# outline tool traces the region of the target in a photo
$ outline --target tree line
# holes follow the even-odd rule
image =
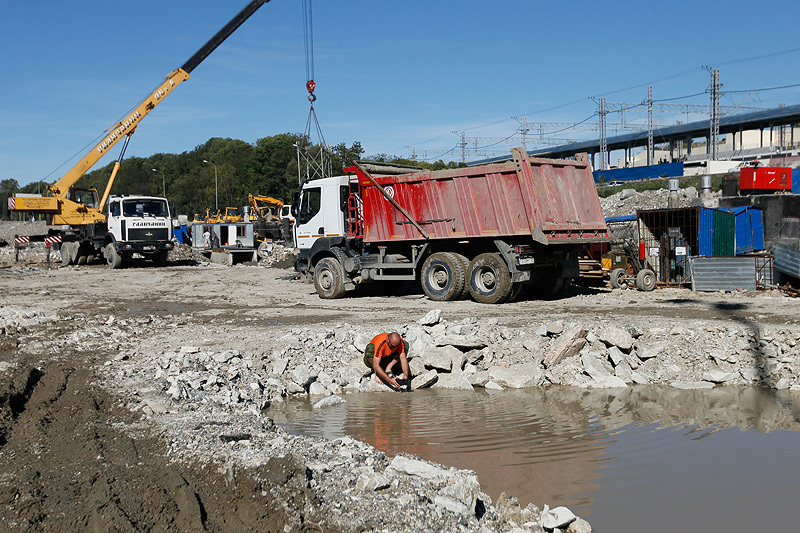
[[[123,160],[110,194],[127,194],[167,196],[174,214],[186,214],[191,219],[194,214],[205,214],[207,208],[214,212],[217,202],[220,208],[247,206],[248,194],[271,196],[289,203],[293,192],[299,188],[297,147],[312,152],[321,148],[310,144],[306,135],[284,133],[259,139],[253,143],[227,138],[213,138],[192,150],[178,154],[159,153],[146,157],[131,157]],[[459,164],[438,161],[434,163],[419,162],[382,154],[365,157],[360,141],[353,141],[349,147],[343,143],[330,147],[332,171],[337,174],[356,160],[366,160],[413,165],[432,170],[455,167]],[[2,202],[4,218],[9,218],[5,198],[15,193],[40,193],[47,196],[47,185],[54,183],[39,181],[21,187],[15,179],[0,180],[0,198]],[[79,188],[96,188],[102,196],[114,166],[113,162],[82,176],[75,186]]]

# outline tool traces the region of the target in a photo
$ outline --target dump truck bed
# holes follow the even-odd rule
[[[522,149],[514,149],[512,162],[438,171],[422,172],[391,176],[373,176],[360,169],[357,173],[363,210],[363,238],[365,242],[410,241],[432,239],[470,239],[480,237],[530,236],[539,244],[571,244],[608,241],[608,233],[587,157],[574,161],[529,158]]]

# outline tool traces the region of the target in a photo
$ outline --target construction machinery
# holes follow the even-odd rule
[[[272,221],[280,220],[280,211],[284,204],[281,200],[267,196],[249,194],[249,204],[252,210],[251,213],[251,221],[261,218]]]
[[[225,212],[222,216],[218,212],[218,222],[227,222],[231,223],[240,222],[244,221],[244,218],[237,207],[226,207]]]
[[[188,79],[192,71],[259,8],[270,0],[253,0],[188,60],[181,67],[170,72],[162,83],[120,121],[105,131],[102,138],[81,160],[56,182],[48,187],[50,196],[40,197],[9,197],[9,209],[46,215],[50,234],[62,238],[61,253],[64,264],[83,263],[104,254],[110,268],[118,268],[136,252],[162,264],[172,244],[170,239],[171,223],[167,201],[163,198],[136,196],[109,202],[109,196],[130,139],[141,121],[179,85]],[[96,189],[82,189],[75,187],[77,181],[123,138],[123,145],[101,198]],[[111,209],[118,209],[116,216]]]
[[[268,240],[279,241],[285,239],[285,233],[281,222],[280,211],[284,205],[281,200],[267,196],[249,194],[249,198],[250,213],[249,220],[254,223],[258,242]]]
[[[365,282],[418,281],[427,297],[436,301],[454,300],[469,296],[481,303],[497,304],[515,299],[525,287],[546,297],[562,292],[579,273],[578,254],[589,243],[608,242],[609,237],[586,154],[579,154],[577,160],[532,159],[522,148],[514,148],[510,162],[428,172],[412,167],[361,162],[345,169],[350,175],[306,181],[295,204],[295,236],[299,252],[295,268],[312,280],[320,298],[338,298]]]

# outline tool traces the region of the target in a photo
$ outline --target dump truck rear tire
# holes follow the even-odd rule
[[[496,304],[506,301],[512,290],[513,284],[509,270],[499,253],[482,253],[470,262],[469,289],[472,298],[481,303]]]
[[[515,301],[520,295],[525,284],[524,282],[513,283],[512,289],[508,297],[504,302],[509,303]]]
[[[342,266],[336,258],[332,257],[325,257],[318,262],[315,268],[314,283],[319,296],[324,299],[337,299],[343,297],[346,291],[344,285],[344,271]]]
[[[459,253],[452,252],[448,252],[448,254],[454,256],[459,262],[461,266],[461,270],[464,281],[463,288],[460,295],[455,298],[456,300],[465,299],[469,297],[469,287],[468,283],[470,260],[465,256]]]
[[[610,284],[612,288],[619,289],[627,289],[628,286],[625,280],[627,276],[627,271],[622,268],[617,268],[612,271],[610,275]]]
[[[108,243],[105,248],[105,256],[107,264],[110,269],[118,269],[122,267],[123,261],[122,256],[117,252],[115,247],[112,243]]]
[[[458,299],[462,296],[465,284],[463,264],[455,254],[438,252],[431,255],[425,261],[422,268],[421,283],[423,291],[432,301],[449,301]]]
[[[637,274],[636,281],[636,286],[640,291],[644,291],[648,292],[654,289],[656,284],[656,280],[655,275],[653,271],[649,269],[643,269]]]

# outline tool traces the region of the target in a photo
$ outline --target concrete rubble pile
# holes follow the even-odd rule
[[[318,497],[327,502],[325,492],[347,494],[350,518],[363,512],[364,523],[371,510],[398,500],[410,505],[421,529],[431,527],[432,513],[454,530],[491,531],[502,521],[513,521],[520,531],[542,531],[542,513],[533,505],[503,512],[474,486],[468,473],[452,470],[427,477],[402,472],[369,445],[347,441],[308,441],[270,426],[269,406],[294,396],[309,398],[318,409],[346,401],[347,392],[380,391],[395,395],[376,381],[362,361],[364,346],[377,331],[344,323],[334,329],[294,328],[270,328],[256,339],[242,342],[242,349],[217,350],[188,345],[174,346],[157,351],[122,352],[109,364],[112,383],[140,383],[131,407],[151,417],[187,411],[217,420],[236,418],[234,426],[245,434],[229,436],[242,460],[263,460],[278,452],[304,464]],[[800,330],[709,324],[698,328],[676,325],[665,327],[623,327],[604,323],[580,324],[557,320],[516,328],[502,326],[497,319],[469,318],[450,323],[435,309],[417,321],[394,326],[410,344],[412,388],[431,387],[471,390],[482,387],[496,390],[567,385],[597,390],[627,390],[631,384],[665,384],[677,389],[697,389],[728,385],[759,385],[782,389],[800,389]],[[205,449],[195,441],[203,432],[189,432],[180,437],[186,441],[175,445],[175,451]],[[267,420],[268,429],[245,429]],[[586,523],[576,518],[572,531]],[[562,513],[549,511],[548,520]],[[221,455],[230,461],[231,449]]]
[[[266,241],[259,245],[258,252],[259,266],[273,267],[278,268],[291,268],[296,258],[295,249],[282,244]]]
[[[106,362],[105,383],[129,401],[128,407],[168,427],[171,455],[183,458],[204,456],[224,465],[222,474],[235,477],[237,469],[264,466],[302,473],[303,491],[289,482],[265,484],[275,501],[286,501],[286,514],[336,530],[448,531],[591,532],[589,524],[564,508],[549,509],[544,513],[534,504],[523,506],[514,498],[502,494],[496,503],[482,491],[475,472],[440,466],[403,453],[391,459],[369,445],[344,437],[333,441],[287,434],[267,417],[270,405],[292,396],[311,396],[316,407],[323,408],[333,398],[346,402],[346,392],[387,390],[375,382],[361,360],[363,347],[373,333],[351,327],[321,330],[295,328],[267,334],[241,349],[211,350],[197,346],[181,345],[155,352],[125,342],[143,331],[168,327],[169,322],[157,317],[117,319],[111,315],[102,325],[84,329],[66,340],[28,344],[27,349],[48,353],[91,346],[103,350],[117,348],[119,355]],[[463,349],[476,354],[485,348],[517,338],[511,332],[491,322],[479,325],[476,321],[448,325],[437,310],[419,322],[398,327],[421,355],[411,359],[425,367],[426,380],[434,376],[433,386],[472,387],[466,374],[454,369],[471,364]],[[463,355],[448,365],[441,353],[454,357],[457,351]],[[479,333],[488,327],[501,335]],[[398,504],[404,510],[398,517]]]
[[[210,261],[197,250],[189,245],[178,243],[176,242],[173,249],[169,252],[168,261],[171,262],[184,262],[207,263]]]
[[[718,385],[756,385],[774,388],[800,390],[800,333],[795,329],[756,328],[747,325],[691,327],[676,326],[643,328],[638,326],[622,327],[610,324],[578,324],[558,320],[517,329],[500,326],[497,319],[466,319],[452,324],[441,318],[440,310],[434,310],[417,322],[395,327],[410,344],[409,357],[413,389],[429,387],[469,390],[477,388],[515,389],[553,384],[593,388],[625,388],[633,384],[665,384],[684,389],[711,388]],[[292,395],[307,395],[316,400],[346,392],[388,391],[385,386],[377,382],[362,360],[364,347],[377,332],[349,325],[334,329],[292,328],[288,333],[262,338],[261,350],[246,354],[238,350],[209,351],[193,346],[180,346],[155,356],[138,354],[132,371],[143,372],[172,400],[230,405],[246,403],[255,413]]]
[[[600,199],[602,209],[605,217],[623,216],[635,214],[637,210],[664,209],[669,208],[669,191],[665,188],[654,190],[647,190],[638,192],[633,189],[625,189],[605,198]],[[694,186],[678,190],[676,208],[689,207],[698,203],[698,191]],[[713,193],[716,197],[720,196],[720,192]]]

